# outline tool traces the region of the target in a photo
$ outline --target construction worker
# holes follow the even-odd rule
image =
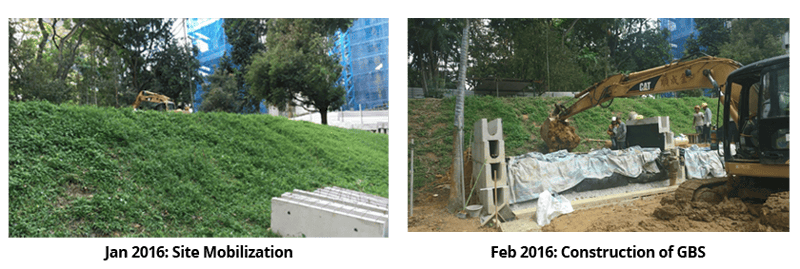
[[[709,109],[707,103],[703,102],[702,104],[702,108],[704,111],[704,117],[705,123],[703,129],[703,134],[705,143],[711,143],[711,140],[710,136],[711,132],[712,112],[710,108]]]
[[[693,125],[695,128],[697,135],[698,141],[702,141],[704,138],[703,126],[705,125],[704,114],[700,112],[701,107],[697,104],[694,108],[695,112],[693,115],[694,120],[693,121]]]
[[[622,122],[620,118],[614,117],[612,119],[614,128],[613,129],[615,136],[616,145],[616,149],[623,149],[627,148],[626,137],[627,133],[627,129],[625,124]]]
[[[616,136],[614,132],[614,126],[616,119],[616,117],[612,117],[611,119],[611,123],[609,126],[607,130],[607,134],[608,134],[612,143],[612,147],[611,148],[612,150],[616,150],[617,149]]]

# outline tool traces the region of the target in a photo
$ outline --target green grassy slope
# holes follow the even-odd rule
[[[465,102],[465,147],[471,142],[474,122],[482,118],[493,119],[502,118],[505,138],[506,155],[512,156],[534,151],[545,152],[545,143],[540,137],[541,125],[557,103],[573,99],[574,98],[543,98],[535,97],[513,98],[486,97],[466,97]],[[415,186],[420,187],[433,180],[437,174],[445,174],[452,162],[455,98],[429,99],[409,100],[408,109],[409,127],[408,134],[410,139],[415,139],[415,174]],[[611,115],[621,116],[626,120],[630,111],[635,111],[645,117],[662,116],[669,116],[672,130],[676,135],[680,133],[695,133],[692,123],[693,106],[708,102],[716,121],[717,115],[717,99],[698,97],[696,98],[667,98],[663,99],[621,98],[615,99],[609,108],[594,107],[572,117],[572,123],[581,139],[609,139],[605,132],[610,122]],[[600,145],[583,142],[575,151],[585,152]]]
[[[187,114],[132,111],[128,109],[99,108],[87,106],[54,105],[40,102],[10,102],[9,109],[9,237],[90,236],[194,237],[201,236],[230,237],[269,237],[271,198],[296,189],[312,191],[324,186],[336,186],[388,197],[388,136],[357,130],[349,130],[264,115],[242,115],[222,113],[203,113]]]

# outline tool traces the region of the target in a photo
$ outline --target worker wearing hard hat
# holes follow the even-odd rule
[[[693,125],[695,128],[698,137],[697,138],[702,141],[704,138],[704,133],[703,131],[705,123],[704,116],[699,105],[696,105],[694,108],[695,111],[693,115]]]
[[[612,123],[610,127],[610,132],[612,143],[612,149],[616,150],[621,149],[626,149],[627,145],[626,141],[627,129],[624,123],[620,119],[616,117],[612,117]]]
[[[702,103],[702,108],[704,111],[704,118],[703,135],[703,139],[705,143],[711,143],[711,139],[710,136],[711,132],[712,112],[710,108],[708,106],[706,102]]]
[[[612,144],[611,149],[614,150],[616,149],[616,137],[614,131],[614,123],[616,119],[616,117],[612,117],[611,122],[607,130],[607,134],[608,134]]]

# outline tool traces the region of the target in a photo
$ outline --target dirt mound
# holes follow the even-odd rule
[[[789,192],[781,192],[769,196],[766,203],[751,203],[736,197],[723,197],[719,200],[711,203],[704,201],[682,202],[676,201],[673,196],[667,196],[661,199],[661,206],[656,208],[653,212],[653,216],[662,221],[669,221],[671,225],[679,225],[683,219],[716,224],[722,226],[728,226],[735,231],[789,231]]]
[[[550,117],[544,122],[540,131],[540,135],[547,145],[549,153],[563,149],[571,151],[580,144],[580,138],[575,131],[575,127],[568,125],[568,122],[556,120],[552,117]]]
[[[762,224],[773,228],[779,231],[789,231],[789,192],[782,192],[780,193],[772,194],[761,209],[761,222]]]

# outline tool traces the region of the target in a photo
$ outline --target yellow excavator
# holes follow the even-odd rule
[[[614,98],[647,95],[703,88],[713,88],[717,89],[726,82],[728,74],[742,66],[738,62],[728,59],[707,56],[688,61],[677,61],[666,65],[628,74],[619,74],[611,76],[598,83],[596,83],[575,95],[578,100],[568,108],[563,105],[567,101],[557,104],[555,109],[545,121],[540,132],[550,152],[564,149],[571,150],[578,146],[580,139],[575,132],[574,127],[569,126],[568,120],[571,116],[596,106],[609,107]],[[604,105],[605,101],[610,103]]]
[[[722,129],[718,130],[717,137],[721,137],[725,167],[728,178],[716,179],[708,179],[692,183],[688,181],[676,191],[676,199],[681,200],[695,200],[704,195],[721,195],[723,191],[747,199],[766,200],[770,194],[789,190],[789,124],[789,84],[790,78],[789,65],[790,55],[783,55],[759,61],[740,68],[729,74],[725,89],[723,119],[732,118],[735,123],[731,125],[725,121]],[[714,189],[716,185],[723,187]]]
[[[578,100],[569,107],[559,103],[543,125],[541,134],[551,152],[562,149],[572,150],[580,143],[580,139],[568,122],[569,117],[596,106],[607,107],[614,98],[656,94],[701,88],[726,89],[720,98],[724,108],[723,119],[722,128],[718,129],[716,136],[722,141],[727,178],[716,178],[686,181],[676,191],[676,200],[689,201],[713,195],[721,195],[719,189],[711,189],[729,183],[724,191],[739,191],[738,196],[760,196],[765,200],[768,193],[788,189],[789,167],[789,55],[759,61],[744,67],[734,60],[708,56],[686,61],[680,61],[638,72],[611,76],[575,95]],[[727,121],[733,118],[733,124]]]
[[[188,106],[183,109],[176,108],[175,103],[167,96],[148,91],[140,91],[135,100],[133,104],[134,111],[141,109],[154,109],[160,111],[167,110],[175,112],[191,113]]]

